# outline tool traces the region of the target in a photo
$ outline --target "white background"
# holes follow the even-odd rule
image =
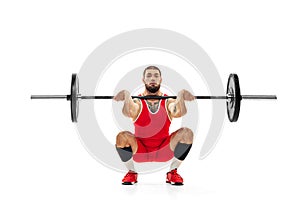
[[[46,3],[39,1],[0,1],[0,85],[1,89],[0,174],[0,199],[92,199],[115,198],[148,199],[159,198],[176,199],[188,197],[192,199],[299,199],[300,174],[299,154],[300,150],[299,139],[299,78],[298,74],[300,45],[299,7],[296,0],[274,1],[259,0],[249,1],[171,1],[167,0],[137,1],[92,1],[53,1]],[[81,143],[74,126],[70,121],[69,103],[65,101],[34,101],[29,98],[31,94],[68,94],[71,73],[79,71],[82,64],[90,53],[101,43],[115,35],[138,28],[160,28],[172,30],[183,34],[195,41],[206,51],[213,61],[226,84],[228,74],[232,72],[239,73],[242,92],[249,94],[277,94],[278,101],[243,101],[239,122],[234,124],[225,122],[221,138],[213,152],[204,160],[197,160],[201,142],[195,143],[191,153],[179,170],[185,181],[184,187],[172,187],[164,183],[166,169],[158,172],[139,176],[139,184],[127,188],[120,184],[123,174],[105,167],[96,161],[85,149]]]

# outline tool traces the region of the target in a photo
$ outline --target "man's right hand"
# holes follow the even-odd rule
[[[131,96],[130,95],[129,91],[125,90],[120,91],[117,95],[116,94],[113,98],[113,100],[118,101],[123,101],[127,98]]]
[[[130,92],[126,90],[122,90],[113,97],[113,100],[118,101],[124,101],[124,105],[122,111],[122,113],[126,116],[131,118],[134,120],[135,120],[137,116],[140,111],[141,108],[140,101],[133,100],[131,97]]]

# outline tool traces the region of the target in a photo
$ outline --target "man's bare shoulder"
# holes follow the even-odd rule
[[[140,99],[138,98],[133,98],[133,102],[140,105],[141,103]]]
[[[141,106],[142,108],[141,104],[141,100],[137,98],[134,98],[133,101],[135,105],[131,117],[134,122],[141,111]]]
[[[168,105],[175,102],[176,100],[177,99],[169,98],[167,100],[167,105]]]

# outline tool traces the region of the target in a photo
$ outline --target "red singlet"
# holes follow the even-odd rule
[[[134,134],[136,138],[138,147],[137,153],[133,155],[133,159],[137,162],[151,162],[155,161],[158,162],[162,162],[170,160],[174,155],[169,146],[170,140],[169,129],[171,122],[170,118],[169,118],[165,99],[159,100],[159,106],[158,110],[153,114],[148,107],[146,100],[140,100],[142,105],[141,106],[141,110],[137,118],[134,123],[135,128],[135,132]]]

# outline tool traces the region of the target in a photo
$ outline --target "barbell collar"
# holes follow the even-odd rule
[[[68,99],[68,96],[70,95],[31,95],[31,99]]]
[[[242,99],[257,100],[276,100],[277,98],[277,96],[275,95],[242,95]]]

